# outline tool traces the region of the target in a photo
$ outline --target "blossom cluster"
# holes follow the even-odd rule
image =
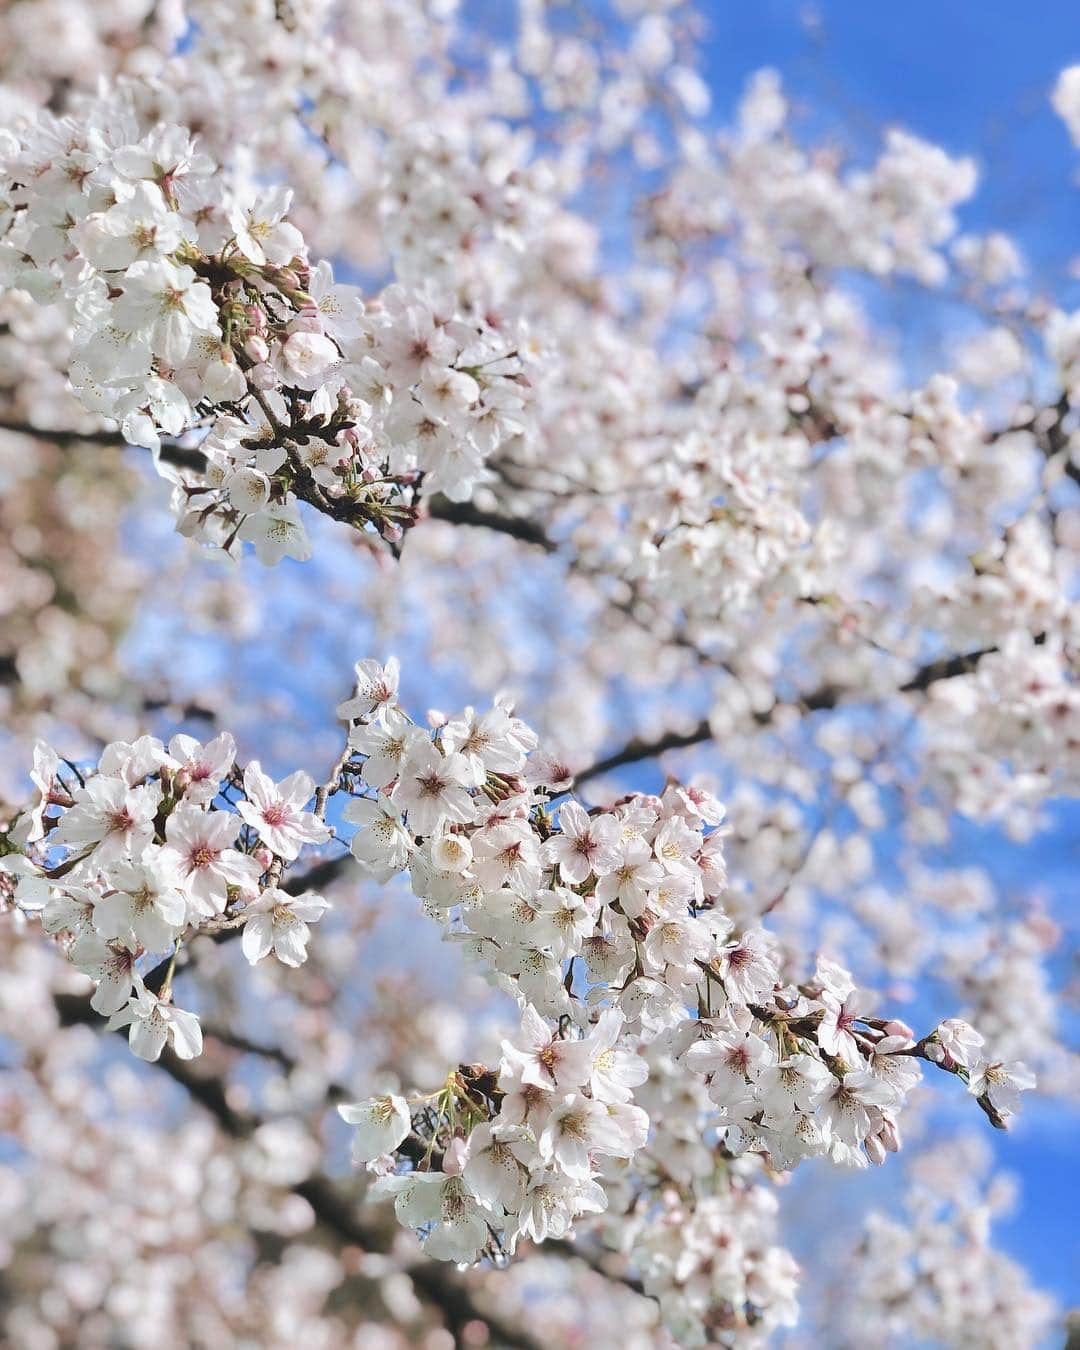
[[[0,282],[63,307],[73,327],[70,382],[85,410],[118,423],[127,441],[152,448],[160,472],[171,480],[180,532],[229,553],[250,541],[265,564],[311,552],[297,503],[304,501],[336,519],[394,542],[418,517],[423,499],[437,494],[464,501],[485,475],[484,462],[498,446],[522,432],[527,385],[513,327],[476,306],[460,307],[454,295],[392,285],[366,307],[359,288],[336,283],[329,262],[312,263],[300,231],[287,219],[291,192],[257,186],[221,170],[182,126],[159,122],[147,131],[119,96],[86,121],[43,114],[17,137],[6,131],[0,143]]]
[[[1054,818],[1043,805],[1078,787],[1080,318],[1004,234],[961,235],[976,163],[892,129],[877,150],[818,140],[774,72],[754,76],[729,125],[704,120],[707,6],[672,0],[572,6],[520,0],[516,24],[446,0],[40,0],[0,6],[0,705],[8,800],[33,741],[116,748],[70,765],[40,748],[36,808],[0,839],[0,1023],[21,1053],[6,1118],[26,1156],[0,1192],[8,1339],[411,1344],[441,1350],[451,1306],[533,1324],[543,1284],[545,1342],[759,1346],[794,1321],[797,1269],[780,1233],[776,1185],[806,1155],[862,1167],[918,1133],[918,1075],[935,1063],[1003,1124],[1036,1067],[1044,1094],[1074,1091],[1077,1073],[1058,1019],[1055,905],[996,864],[942,868],[959,814],[1024,839]],[[1038,1342],[1049,1314],[987,1245],[978,1202],[872,1228],[822,1339],[970,1342],[972,1326],[1010,1350]],[[350,752],[327,784],[272,787],[236,765],[231,745],[134,750],[151,713],[259,734],[262,762],[302,763],[315,702],[289,648],[349,649],[360,617],[378,648],[404,642],[434,670],[463,669],[477,691],[513,685],[545,736],[543,753],[509,706],[416,726],[398,705],[393,670],[361,669]],[[500,1053],[483,1020],[438,1001],[450,960],[417,992],[412,949],[390,964],[361,945],[377,910],[399,931],[415,912],[386,881],[403,873],[459,952],[520,1007]],[[149,1074],[57,1025],[97,1017],[73,992],[79,967],[143,1055],[193,1054],[206,1033],[198,1111],[231,1103],[223,1129],[172,1126]],[[456,1272],[422,1263],[386,1208],[354,1208],[317,1169],[327,1104],[353,1096],[386,1090],[349,1110],[367,1160],[432,1253],[516,1269]],[[377,882],[306,942],[323,905],[269,831],[284,797],[320,839],[329,818]],[[617,798],[607,773],[694,744],[724,787],[726,815],[699,786]],[[906,999],[932,975],[960,1015],[921,1038],[856,987],[848,969]],[[191,548],[161,547],[151,482],[140,500],[121,435],[150,448]],[[203,550],[238,556],[250,543],[265,562],[319,550],[316,576],[201,567]],[[1080,145],[1080,67],[1059,79],[1053,105]],[[197,670],[193,627],[230,652],[220,682]],[[943,321],[896,331],[896,292]],[[185,831],[195,834],[224,870],[183,864]],[[195,758],[219,788],[207,801],[177,766]],[[246,963],[273,951],[285,968],[249,982]],[[355,874],[343,845],[314,879]],[[154,663],[123,660],[125,630]],[[235,638],[260,634],[258,666]],[[307,541],[314,512],[338,523]]]
[[[243,953],[253,965],[271,953],[287,966],[304,962],[311,923],[320,919],[328,903],[312,892],[294,896],[279,887],[282,869],[306,847],[331,838],[320,814],[305,808],[316,790],[310,775],[300,770],[276,785],[255,760],[239,771],[232,736],[224,732],[204,745],[181,733],[165,744],[152,736],[107,745],[92,772],[85,774],[42,742],[36,747],[33,774],[35,802],[10,825],[0,866],[21,910],[39,913],[43,929],[58,940],[72,966],[95,982],[90,1006],[115,1028],[128,1026],[131,1050],[141,1059],[156,1060],[168,1043],[185,1060],[203,1052],[198,1016],[174,1005],[171,981],[181,946],[197,934],[241,928]]]
[[[776,1172],[818,1155],[852,1167],[881,1162],[900,1146],[897,1120],[924,1060],[964,1080],[994,1124],[1001,1126],[1033,1079],[1023,1065],[985,1061],[982,1037],[966,1023],[950,1019],[919,1041],[904,1022],[876,1016],[846,970],[824,957],[804,982],[788,978],[780,943],[760,926],[738,927],[725,910],[724,809],[710,792],[669,782],[662,795],[631,794],[608,809],[589,810],[571,795],[571,777],[503,700],[487,713],[433,714],[422,728],[399,706],[397,664],[358,664],[356,694],[337,710],[352,725],[343,773],[352,794],[343,815],[360,827],[350,843],[353,854],[379,882],[406,871],[424,908],[495,984],[518,1000],[521,1022],[495,1067],[460,1065],[435,1092],[412,1099],[393,1093],[338,1108],[355,1130],[354,1157],[381,1175],[376,1192],[393,1192],[399,1221],[422,1232],[428,1254],[462,1263],[514,1251],[522,1238],[566,1237],[578,1216],[608,1209],[607,1178],[621,1175],[644,1209],[679,1178],[678,1156],[684,1155],[685,1204],[719,1158],[765,1157]],[[656,1055],[683,1092],[691,1118],[658,1147],[649,1141],[650,1112],[638,1102]],[[681,1112],[659,1091],[653,1098],[671,1129]]]
[[[984,1058],[982,1037],[966,1022],[948,1019],[919,1041],[902,1021],[876,1017],[846,970],[822,956],[808,979],[791,979],[788,955],[774,934],[725,910],[724,808],[709,791],[670,782],[660,796],[634,793],[606,809],[588,809],[572,795],[572,777],[503,698],[490,709],[415,723],[398,703],[399,666],[367,660],[356,666],[354,694],[337,708],[349,737],[332,779],[319,790],[303,770],[276,784],[254,760],[241,770],[228,732],[203,745],[186,735],[111,743],[86,773],[41,742],[34,756],[35,801],[7,828],[3,870],[15,901],[57,939],[72,965],[95,982],[90,1005],[116,1028],[127,1026],[134,1054],[153,1061],[169,1043],[182,1059],[202,1052],[199,1018],[174,1004],[172,985],[180,948],[196,935],[238,932],[249,963],[273,953],[287,966],[301,965],[324,899],[282,889],[282,875],[306,847],[328,842],[327,799],[341,792],[355,859],[379,882],[406,871],[425,911],[519,1009],[519,1029],[503,1041],[498,1065],[459,1064],[436,1090],[408,1099],[394,1092],[338,1108],[356,1132],[352,1155],[380,1175],[374,1191],[393,1194],[398,1221],[421,1232],[428,1255],[461,1263],[510,1257],[521,1242],[568,1238],[582,1216],[623,1216],[623,1241],[679,1334],[787,1324],[794,1315],[794,1270],[783,1248],[741,1241],[722,1268],[706,1257],[708,1239],[748,1208],[768,1232],[772,1212],[758,1181],[816,1155],[860,1167],[900,1148],[898,1117],[925,1061],[963,1080],[993,1124],[1003,1126],[1034,1079],[1023,1065]],[[701,1236],[674,1260],[668,1237],[682,1215]]]

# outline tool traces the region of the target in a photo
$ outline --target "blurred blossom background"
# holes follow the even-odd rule
[[[553,552],[433,517],[408,534],[399,559],[310,511],[311,561],[215,560],[175,532],[168,491],[144,451],[125,447],[76,409],[55,356],[63,318],[10,291],[0,302],[0,423],[31,422],[41,434],[0,429],[0,802],[24,801],[35,737],[80,761],[114,738],[232,729],[241,764],[256,756],[275,779],[303,767],[319,782],[341,750],[335,706],[348,695],[355,660],[401,658],[403,706],[452,712],[505,690],[555,753],[587,765],[632,739],[712,719],[714,740],[598,777],[593,801],[662,788],[667,772],[712,783],[729,809],[729,873],[744,902],[785,892],[768,923],[788,940],[836,953],[912,1025],[975,1011],[1041,1078],[1008,1134],[989,1130],[965,1094],[927,1086],[908,1116],[902,1154],[854,1175],[813,1160],[778,1190],[781,1237],[802,1266],[800,1325],[771,1342],[782,1346],[1000,1345],[989,1325],[929,1338],[902,1321],[888,1335],[849,1320],[866,1296],[852,1259],[876,1224],[933,1225],[934,1203],[961,1210],[960,1241],[991,1239],[1054,1304],[1038,1343],[1061,1346],[1076,1293],[1076,951],[1080,808],[1064,794],[981,818],[945,809],[945,825],[913,840],[904,771],[921,762],[920,732],[897,710],[855,703],[753,741],[736,703],[661,625],[632,623],[619,608],[619,555],[604,581],[568,561],[591,527],[588,511],[552,512]],[[441,123],[461,154],[485,119],[501,120],[560,167],[567,220],[556,243],[578,303],[615,317],[607,354],[581,353],[584,380],[632,370],[619,345],[619,318],[690,378],[706,314],[714,323],[724,247],[679,291],[677,259],[650,235],[687,120],[707,144],[732,133],[748,90],[783,89],[790,137],[829,164],[872,166],[887,129],[900,127],[966,164],[979,183],[955,208],[955,239],[1004,232],[1024,261],[1016,287],[1068,313],[1080,304],[1078,155],[1050,97],[1062,69],[1080,60],[1080,15],[1063,0],[1036,6],[671,3],[291,3],[296,22],[274,25],[273,6],[19,0],[0,11],[0,125],[42,102],[60,110],[103,76],[142,79],[224,41],[249,45],[258,79],[277,93],[250,97],[250,116],[293,128],[275,147],[253,138],[252,169],[296,188],[292,217],[340,278],[375,292],[393,276],[394,214],[384,196],[406,118],[417,137]],[[0,923],[0,1339],[13,1347],[186,1345],[451,1346],[413,1275],[423,1259],[389,1214],[375,1220],[383,1246],[341,1241],[313,1222],[306,1181],[325,1175],[357,1203],[363,1190],[327,1085],[359,1098],[373,1082],[437,1083],[456,1062],[491,1061],[516,1016],[424,915],[405,878],[379,886],[349,872],[334,881],[304,967],[246,966],[237,944],[202,943],[197,978],[178,974],[176,991],[204,1022],[206,1071],[234,1110],[257,1109],[263,1123],[252,1137],[234,1140],[194,1092],[91,1025],[58,1026],[53,994],[86,993],[33,924],[8,907]],[[1018,400],[1056,390],[1057,371],[1037,347],[1014,363],[1004,325],[972,298],[961,277],[875,276],[841,261],[835,282],[860,305],[880,359],[910,388],[942,370],[962,372],[966,404],[1000,420]],[[650,1301],[542,1248],[507,1270],[462,1275],[483,1316],[458,1323],[459,1345],[500,1344],[497,1320],[537,1319],[543,1346],[669,1347]],[[841,632],[797,627],[758,648],[752,602],[721,635],[753,701],[765,686],[811,688],[847,661]],[[296,98],[307,26],[344,24],[331,153],[293,124],[324,111],[318,92]],[[608,89],[629,67],[658,78],[677,58],[684,101],[676,116],[657,98],[635,124],[631,88]],[[244,105],[201,118],[196,95],[179,82],[161,100],[164,115],[214,139]],[[563,80],[527,55],[530,25],[553,34]],[[201,98],[252,73],[232,54],[203,77]],[[568,475],[589,458],[588,431],[566,415]],[[1062,546],[1075,562],[1080,505],[1064,484]],[[565,106],[593,78],[597,100]],[[589,44],[609,54],[595,69],[580,54]],[[949,1264],[930,1234],[924,1259]]]

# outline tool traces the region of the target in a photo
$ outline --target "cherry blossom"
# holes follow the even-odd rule
[[[325,842],[330,836],[329,829],[312,813],[301,808],[314,795],[314,782],[306,772],[298,771],[277,785],[262,771],[258,761],[251,761],[245,769],[243,782],[246,799],[237,804],[239,813],[256,831],[269,848],[287,861],[295,859],[304,845]]]
[[[523,1],[509,26],[489,8],[392,0],[232,5],[216,0],[39,0],[0,12],[0,700],[7,770],[0,784],[0,1030],[14,1065],[4,1115],[15,1149],[0,1192],[5,1270],[2,1338],[18,1345],[197,1341],[440,1347],[447,1338],[506,1344],[714,1345],[746,1350],[792,1335],[819,1344],[969,1344],[975,1326],[1015,1350],[1053,1338],[1058,1311],[989,1240],[1013,1189],[929,1104],[951,1090],[972,1131],[1006,1127],[1032,1088],[1058,1113],[1077,1085],[1063,1024],[1063,894],[1039,850],[1080,785],[1077,644],[1080,320],[1040,254],[1029,257],[982,209],[1009,181],[976,147],[837,123],[824,142],[805,85],[762,70],[739,91],[709,86],[708,6],[675,0],[569,7]],[[857,1236],[829,1206],[837,1166],[872,1164],[889,1180],[851,1190],[887,1205]],[[784,1244],[801,1222],[782,1184],[799,1167],[831,1229],[798,1266]],[[1042,92],[1074,142],[1080,138],[1080,75],[1071,67]],[[331,1111],[352,1096],[353,1160],[379,1181],[347,1176]]]

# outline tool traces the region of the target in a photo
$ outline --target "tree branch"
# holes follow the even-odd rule
[[[467,1324],[478,1321],[487,1325],[493,1341],[512,1350],[544,1350],[544,1345],[527,1331],[486,1312],[475,1301],[471,1290],[446,1266],[426,1258],[407,1267],[405,1271],[422,1297],[437,1310],[456,1339]],[[382,1232],[357,1217],[354,1204],[325,1174],[314,1174],[289,1188],[309,1204],[319,1224],[344,1243],[353,1244],[369,1250],[387,1250]],[[221,1079],[197,1072],[192,1065],[166,1050],[154,1065],[185,1089],[189,1096],[209,1113],[228,1137],[240,1141],[250,1138],[265,1121],[255,1113],[238,1110],[230,1104]],[[53,999],[63,1025],[106,1025],[82,997],[57,993]]]
[[[634,738],[617,751],[597,761],[573,777],[577,786],[591,779],[626,765],[651,759],[669,751],[686,748],[709,741],[712,736],[709,720],[703,719],[686,732],[671,731],[652,739]],[[966,653],[937,659],[918,668],[913,676],[897,687],[897,693],[924,692],[935,683],[972,672],[982,658],[1000,650],[995,646],[989,646]],[[845,701],[846,690],[828,684],[796,700],[794,704],[807,713],[832,709]],[[784,705],[778,703],[768,710],[754,714],[754,720],[760,727],[770,724],[778,708]],[[1034,641],[1038,646],[1046,642],[1046,633],[1035,635]]]
[[[538,547],[549,553],[555,552],[558,546],[535,521],[525,517],[518,517],[480,510],[471,502],[455,502],[441,496],[435,496],[427,502],[428,516],[455,524],[476,527],[506,534],[521,541]]]

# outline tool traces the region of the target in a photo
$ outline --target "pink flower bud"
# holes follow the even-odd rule
[[[465,1162],[466,1141],[461,1138],[454,1138],[445,1151],[443,1156],[442,1167],[443,1172],[448,1175],[461,1175]]]
[[[897,1125],[890,1118],[886,1117],[878,1136],[888,1151],[894,1153],[898,1153],[902,1145]]]
[[[264,338],[257,334],[253,334],[244,341],[243,349],[248,358],[257,364],[265,363],[269,357],[269,348]]]
[[[884,1029],[886,1036],[894,1036],[902,1038],[909,1041],[914,1040],[914,1031],[907,1023],[897,1019],[891,1019],[884,1024]]]
[[[879,1166],[884,1162],[886,1154],[885,1146],[877,1135],[869,1135],[864,1142],[864,1150],[871,1163]]]
[[[323,334],[323,327],[320,314],[317,307],[305,307],[302,311],[288,326],[288,333],[308,333]]]
[[[260,846],[255,850],[254,857],[262,870],[265,871],[272,865],[274,855],[266,846]]]
[[[272,368],[267,363],[262,363],[253,367],[248,373],[248,378],[255,387],[263,392],[276,388],[278,383],[278,377]]]

